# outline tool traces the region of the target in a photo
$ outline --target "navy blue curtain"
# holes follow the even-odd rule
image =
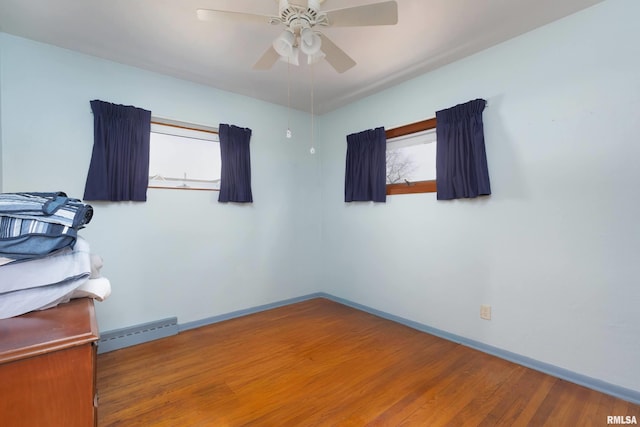
[[[486,101],[482,99],[478,99],[436,112],[437,126],[436,124],[437,140],[436,168],[437,200],[445,200],[461,198],[473,198],[478,196],[491,194],[484,139],[482,113],[486,105]]]
[[[347,147],[345,181],[345,202],[360,201],[386,202],[386,136],[384,127],[374,129],[347,135]]]
[[[94,118],[94,145],[85,187],[84,200],[131,201],[146,201],[146,193],[148,184],[149,162],[149,149],[151,112],[136,107],[113,104],[98,100],[94,100],[90,102]]]
[[[219,133],[221,157],[221,176],[220,189],[218,201],[225,202],[252,203],[250,153],[250,149],[249,145],[252,131],[248,128],[243,128],[226,124],[220,124],[219,129]]]

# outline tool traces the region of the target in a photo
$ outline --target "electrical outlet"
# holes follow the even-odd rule
[[[486,305],[482,304],[480,308],[480,315],[481,319],[487,320],[491,320],[491,307],[490,305]]]

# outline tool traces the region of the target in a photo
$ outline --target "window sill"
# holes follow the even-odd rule
[[[430,180],[428,181],[420,181],[407,183],[391,184],[386,185],[386,194],[389,195],[405,194],[426,193],[434,193],[437,191],[436,186],[436,180]]]
[[[205,191],[220,191],[219,189],[207,188],[198,187],[170,186],[164,186],[150,185],[146,188],[151,189],[159,189],[180,190]]]

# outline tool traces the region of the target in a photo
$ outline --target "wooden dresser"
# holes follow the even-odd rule
[[[92,298],[81,298],[51,309],[29,313],[21,316],[0,320],[0,426],[6,427],[29,426],[44,426],[85,427],[97,425],[96,382],[96,343],[99,337]]]

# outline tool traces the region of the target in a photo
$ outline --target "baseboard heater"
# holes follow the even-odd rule
[[[103,353],[139,344],[178,334],[177,316],[165,319],[116,330],[113,330],[103,334],[98,342],[98,353]]]

